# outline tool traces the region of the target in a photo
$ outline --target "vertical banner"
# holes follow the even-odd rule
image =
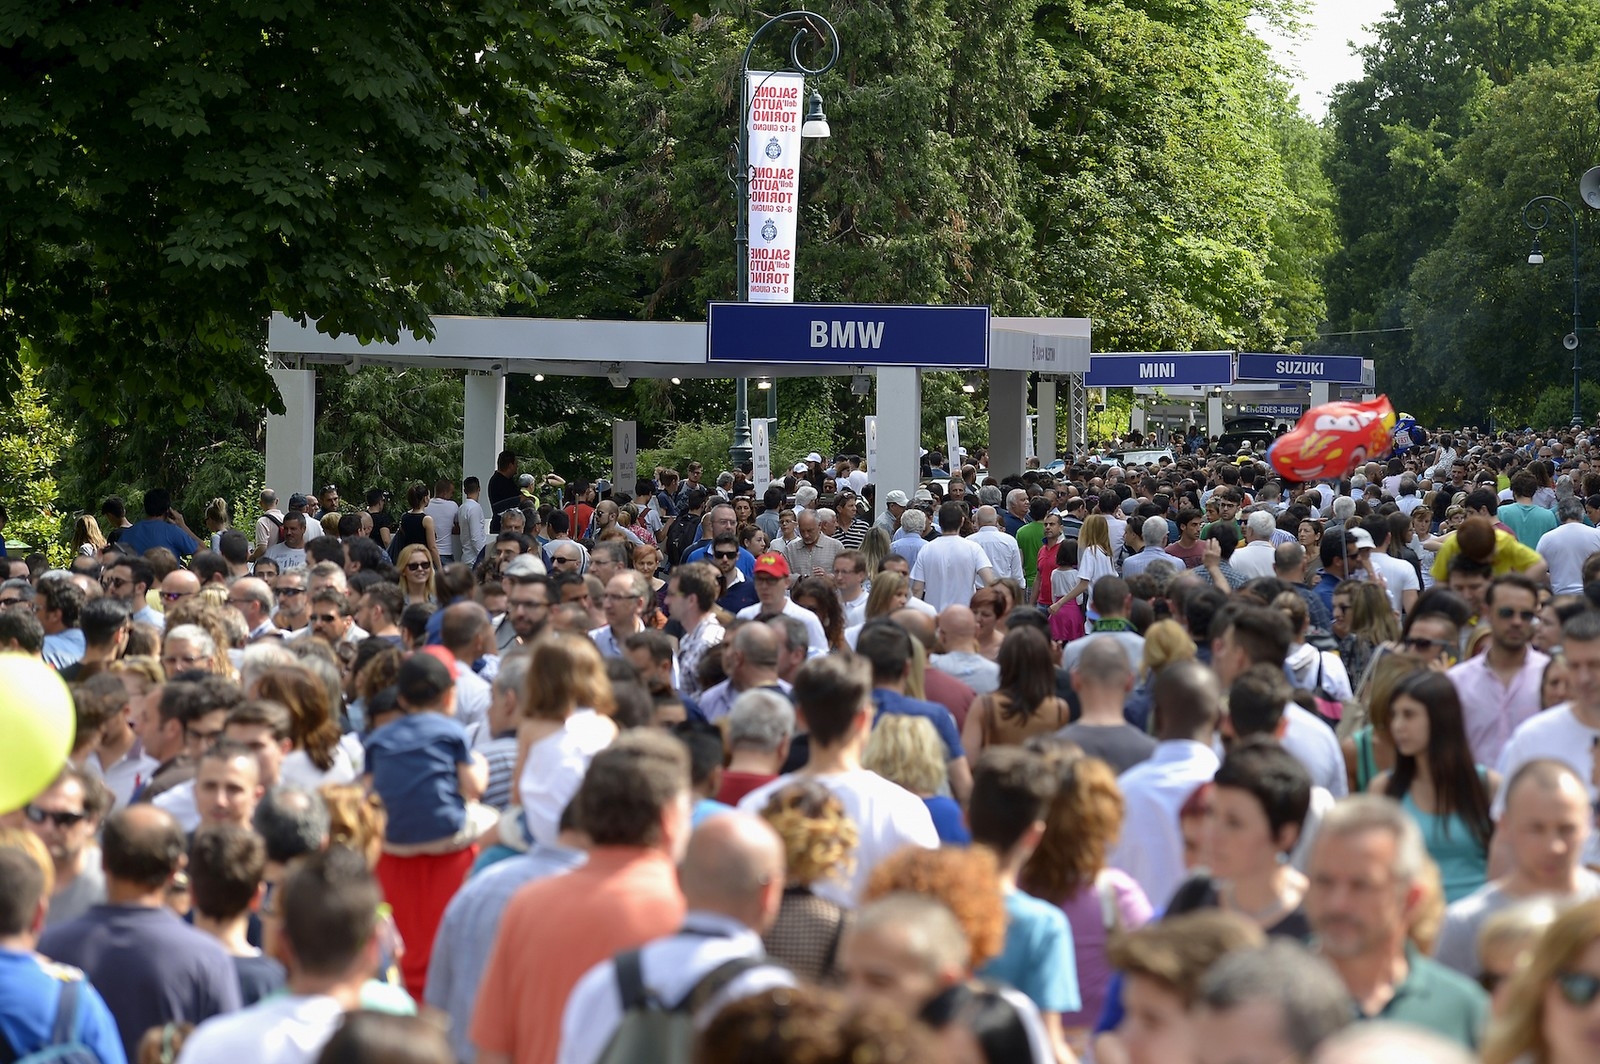
[[[959,422],[962,416],[947,416],[945,420],[946,442],[948,452],[946,466],[952,477],[959,476],[961,464],[959,436]]]
[[[797,228],[803,89],[802,74],[748,71],[744,94],[749,175],[748,212],[749,224],[748,301],[758,303],[785,303],[794,301],[794,262]]]
[[[865,451],[867,483],[876,483],[878,470],[878,428],[876,415],[866,415],[865,420]]]
[[[1037,453],[1036,445],[1037,441],[1037,425],[1039,417],[1036,413],[1025,418],[1027,423],[1024,458],[1030,459],[1036,457]]]
[[[763,418],[750,418],[752,457],[752,479],[755,495],[759,498],[765,491],[771,481],[770,432],[771,419]]]
[[[618,491],[632,495],[637,479],[637,460],[636,421],[613,420],[613,492]]]

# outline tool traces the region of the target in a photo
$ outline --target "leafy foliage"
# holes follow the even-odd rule
[[[53,565],[65,562],[65,532],[70,530],[70,520],[57,509],[56,471],[62,454],[73,442],[72,429],[51,414],[35,368],[25,363],[21,368],[18,386],[7,403],[0,407],[0,499],[6,506],[8,518],[4,532],[5,539],[18,540],[50,553]]]

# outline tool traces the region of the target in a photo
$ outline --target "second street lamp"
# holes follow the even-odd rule
[[[741,109],[736,150],[737,164],[732,176],[736,189],[738,215],[735,237],[737,260],[737,300],[750,302],[750,188],[753,164],[750,157],[750,121],[756,93],[749,88],[752,55],[758,42],[777,26],[792,28],[788,68],[767,74],[792,73],[813,77],[826,73],[838,61],[840,46],[837,31],[827,19],[814,12],[799,10],[776,14],[756,30],[744,52],[740,72]],[[735,466],[749,460],[752,455],[748,400],[748,377],[737,378],[733,441],[728,457]],[[801,138],[818,139],[832,135],[819,92],[812,90],[800,131]],[[802,53],[820,44],[826,59],[818,66],[809,65]],[[775,413],[775,389],[769,389],[769,415]]]
[[[1528,258],[1529,265],[1542,265],[1545,260],[1539,236],[1549,225],[1552,205],[1557,205],[1566,213],[1570,226],[1572,269],[1572,331],[1564,337],[1563,344],[1572,354],[1573,387],[1571,425],[1576,428],[1584,424],[1581,407],[1580,336],[1581,323],[1580,300],[1580,252],[1577,214],[1563,198],[1547,195],[1533,197],[1522,209],[1521,215],[1524,226],[1535,233],[1534,243]]]

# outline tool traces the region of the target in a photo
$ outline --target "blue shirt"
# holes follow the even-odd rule
[[[448,904],[439,925],[428,970],[424,1001],[450,1016],[449,1038],[458,1060],[471,1062],[476,1056],[469,1034],[482,976],[487,969],[503,914],[512,897],[528,883],[572,871],[586,862],[587,854],[562,847],[534,843],[527,853],[498,863],[468,880]]]
[[[695,802],[691,815],[691,828],[697,828],[706,820],[721,813],[734,812],[733,807],[710,798],[701,798]]]
[[[1013,888],[1004,898],[1008,921],[1004,950],[979,972],[982,977],[1010,985],[1033,1001],[1042,1012],[1071,1013],[1082,1009],[1071,927],[1062,909]]]
[[[713,564],[711,553],[713,542],[708,540],[700,540],[684,554],[681,565],[696,561],[703,561],[709,564]],[[755,558],[750,552],[741,546],[736,564],[737,568],[744,574],[746,581],[753,581]]]
[[[876,709],[874,724],[886,713],[895,713],[928,718],[938,733],[946,749],[947,762],[964,756],[964,749],[953,717],[945,707],[936,703],[918,700],[884,688],[874,688],[873,699]]]
[[[971,844],[970,832],[965,824],[961,808],[951,797],[940,795],[922,798],[933,821],[940,842],[944,844],[965,847]]]
[[[161,518],[147,518],[122,531],[118,541],[119,546],[140,555],[154,547],[164,547],[170,550],[180,559],[192,555],[200,546],[194,537],[177,526]]]
[[[84,655],[86,644],[84,633],[79,628],[67,628],[60,632],[44,636],[42,655],[45,662],[58,670],[79,662]]]
[[[169,909],[132,905],[96,905],[78,919],[46,928],[37,945],[40,954],[82,969],[101,996],[120,1030],[125,1057],[136,1060],[138,1043],[146,1030],[174,1021],[198,1024],[215,1015],[234,1011],[242,1007],[239,980],[231,958],[214,938],[187,925]]]
[[[466,732],[459,722],[432,710],[403,716],[370,733],[365,742],[365,771],[373,777],[373,786],[388,812],[386,839],[395,844],[410,845],[450,838],[465,825],[465,802],[459,790],[457,765],[472,761]]]
[[[19,1056],[26,1056],[50,1044],[63,984],[68,981],[79,981],[75,1038],[95,1053],[103,1064],[126,1064],[127,1059],[117,1026],[101,996],[75,969],[56,964],[34,954],[0,949],[0,1034]]]
[[[1332,602],[1334,590],[1342,579],[1323,569],[1319,575],[1318,581],[1311,591],[1320,599],[1327,610],[1330,618],[1332,614]]]

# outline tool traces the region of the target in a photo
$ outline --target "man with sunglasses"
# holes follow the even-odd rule
[[[107,788],[91,774],[68,765],[58,778],[22,810],[28,828],[47,847],[54,865],[55,883],[45,924],[50,926],[72,920],[105,901],[105,880],[95,836],[104,817],[111,811],[112,797]]]
[[[308,575],[303,568],[279,573],[272,581],[272,588],[277,607],[272,619],[275,626],[286,633],[308,628],[310,621],[310,603],[307,595]]]
[[[1495,765],[1512,733],[1524,721],[1541,711],[1541,682],[1549,657],[1530,646],[1539,625],[1539,587],[1526,577],[1515,573],[1498,577],[1489,584],[1485,599],[1490,634],[1488,651],[1453,666],[1448,673],[1460,697],[1463,721],[1475,764]]]
[[[148,591],[154,580],[154,573],[148,562],[138,556],[122,556],[111,564],[102,575],[101,584],[106,594],[121,601],[130,609],[132,622],[151,625],[159,630],[164,626],[163,614],[153,609],[146,600]]]
[[[1471,1050],[1477,1047],[1488,1018],[1488,997],[1478,985],[1424,955],[1409,941],[1409,933],[1424,901],[1423,870],[1429,859],[1421,831],[1411,816],[1390,798],[1363,794],[1342,800],[1325,814],[1312,844],[1304,906],[1321,954],[1332,965],[1349,993],[1358,1018],[1419,1026]]]

